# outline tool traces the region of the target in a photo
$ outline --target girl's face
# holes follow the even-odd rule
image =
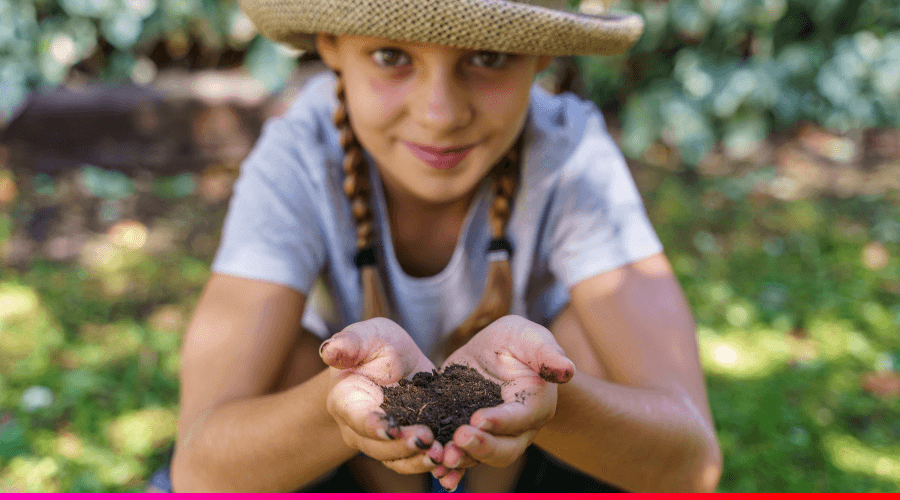
[[[393,41],[371,37],[318,35],[317,48],[325,63],[342,74],[352,127],[359,141],[376,161],[389,195],[411,197],[427,204],[443,204],[466,199],[494,165],[510,148],[524,125],[532,83],[536,75],[547,67],[553,58],[466,50],[431,44]]]

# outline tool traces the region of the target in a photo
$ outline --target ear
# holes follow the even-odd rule
[[[539,56],[537,61],[536,68],[536,75],[546,70],[547,68],[552,62],[555,58],[555,56]]]
[[[335,71],[339,71],[338,42],[337,36],[330,34],[321,33],[317,34],[315,39],[316,49],[322,60],[325,64]]]

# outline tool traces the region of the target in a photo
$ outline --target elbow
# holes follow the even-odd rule
[[[208,493],[218,491],[209,482],[204,480],[205,475],[201,460],[191,459],[191,453],[186,450],[179,450],[177,446],[172,459],[170,471],[170,478],[173,492],[180,493]]]
[[[696,460],[687,462],[692,464],[685,477],[690,478],[690,485],[688,485],[688,489],[693,492],[711,493],[716,491],[722,474],[723,466],[723,461],[721,449],[714,434],[705,436],[701,441],[699,450],[694,454]]]
[[[173,492],[184,493],[193,493],[205,491],[200,484],[196,468],[194,468],[187,457],[187,453],[176,448],[175,452],[172,459],[170,471],[170,478]]]
[[[696,487],[693,489],[698,492],[712,493],[716,492],[722,473],[723,466],[722,462],[721,453],[716,457],[712,457],[701,465],[699,472],[696,476],[697,480]]]

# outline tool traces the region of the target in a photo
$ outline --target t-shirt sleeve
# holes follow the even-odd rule
[[[212,265],[214,272],[283,284],[307,294],[326,261],[326,248],[316,201],[325,190],[317,187],[308,166],[313,159],[302,141],[303,134],[296,133],[302,125],[280,118],[267,123],[257,144],[242,166],[226,216],[219,248]]]
[[[643,203],[623,156],[606,130],[601,117],[596,115],[588,120],[587,127],[579,145],[563,166],[551,210],[552,229],[550,233],[549,265],[556,278],[568,288],[594,275],[626,265],[662,251],[662,246],[646,214]]]

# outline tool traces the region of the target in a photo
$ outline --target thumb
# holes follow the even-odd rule
[[[563,354],[562,348],[554,344],[545,344],[538,349],[530,361],[526,363],[539,374],[540,378],[546,381],[559,384],[567,382],[575,375],[575,366],[573,362]]]
[[[365,362],[368,354],[363,348],[361,340],[358,335],[350,331],[345,330],[336,334],[321,344],[319,350],[319,354],[322,359],[328,366],[340,369],[346,369],[353,368]]]

